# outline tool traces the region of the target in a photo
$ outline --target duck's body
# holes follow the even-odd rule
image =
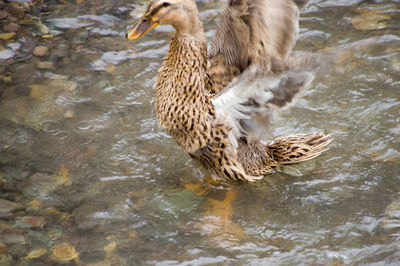
[[[310,159],[320,154],[331,141],[325,134],[316,133],[280,138],[269,144],[265,144],[265,131],[272,109],[285,106],[302,90],[310,83],[315,66],[310,58],[289,58],[289,53],[294,42],[295,36],[284,34],[278,34],[272,29],[263,29],[269,19],[274,19],[282,11],[283,21],[268,22],[275,27],[286,25],[293,34],[296,30],[298,9],[292,1],[252,0],[231,0],[225,8],[224,15],[215,40],[209,53],[202,24],[198,16],[197,7],[193,0],[171,0],[167,1],[151,0],[146,13],[135,27],[128,32],[128,38],[137,39],[157,24],[172,24],[176,30],[169,51],[162,64],[156,83],[155,111],[160,124],[190,156],[197,159],[217,177],[229,179],[253,181],[274,170],[282,164],[294,163]],[[264,18],[267,5],[274,10],[275,15]]]

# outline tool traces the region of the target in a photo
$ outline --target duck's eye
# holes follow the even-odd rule
[[[169,6],[171,4],[168,2],[163,2],[162,6],[165,7]]]

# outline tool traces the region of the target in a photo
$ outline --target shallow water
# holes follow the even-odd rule
[[[0,190],[2,198],[22,205],[0,213],[0,265],[45,265],[62,263],[92,265],[176,265],[245,264],[258,265],[331,264],[400,264],[400,23],[400,5],[398,1],[343,1],[317,0],[302,11],[300,36],[295,51],[334,51],[335,57],[321,69],[308,92],[290,109],[286,110],[276,119],[272,133],[273,137],[324,130],[335,138],[328,151],[313,160],[285,168],[254,183],[210,183],[208,172],[192,161],[158,125],[152,105],[154,94],[152,87],[162,58],[166,53],[172,33],[170,27],[160,27],[135,42],[124,40],[124,29],[143,12],[146,1],[49,1],[47,10],[20,18],[17,23],[22,25],[14,38],[1,40],[0,138]],[[198,3],[208,36],[214,36],[213,26],[218,15],[216,2],[203,0]],[[46,46],[49,50],[43,55],[32,55],[34,46]],[[14,1],[14,7],[33,8],[24,1]]]

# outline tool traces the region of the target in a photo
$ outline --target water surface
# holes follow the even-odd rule
[[[124,40],[124,29],[144,11],[145,1],[49,1],[46,8],[35,11],[28,1],[12,1],[13,6],[26,13],[14,17],[21,26],[14,37],[1,40],[0,157],[0,190],[2,198],[21,205],[0,218],[0,265],[45,265],[63,263],[90,265],[265,265],[326,264],[331,265],[354,264],[400,264],[400,48],[400,5],[398,1],[341,1],[315,0],[302,12],[300,36],[295,51],[335,51],[336,56],[321,69],[309,90],[291,109],[285,110],[276,120],[271,134],[275,137],[322,130],[335,138],[327,152],[313,160],[280,170],[255,183],[209,182],[209,173],[191,160],[158,125],[152,105],[154,97],[153,86],[162,57],[166,54],[172,33],[170,27],[160,27],[135,42]],[[217,1],[198,1],[208,38],[212,38],[218,13]],[[43,55],[33,52],[36,46],[45,46],[49,50]]]

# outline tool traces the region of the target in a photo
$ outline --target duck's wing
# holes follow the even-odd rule
[[[247,69],[249,65],[256,63],[263,66],[267,72],[274,68],[274,64],[280,64],[280,61],[287,59],[297,37],[299,8],[303,6],[307,1],[305,0],[226,0],[223,9],[219,22],[217,24],[216,36],[212,42],[209,50],[208,73],[213,86],[212,88],[217,92],[221,91],[233,78]]]
[[[270,120],[276,110],[286,107],[298,96],[306,89],[313,79],[322,59],[318,56],[309,54],[290,56],[283,67],[283,72],[276,74],[266,75],[264,67],[257,64],[252,64],[240,75],[234,78],[224,89],[221,93],[212,98],[212,103],[215,108],[217,120],[221,121],[231,128],[230,135],[230,140],[232,144],[236,145],[237,139],[244,137],[249,141],[255,140],[267,140],[269,129]]]

